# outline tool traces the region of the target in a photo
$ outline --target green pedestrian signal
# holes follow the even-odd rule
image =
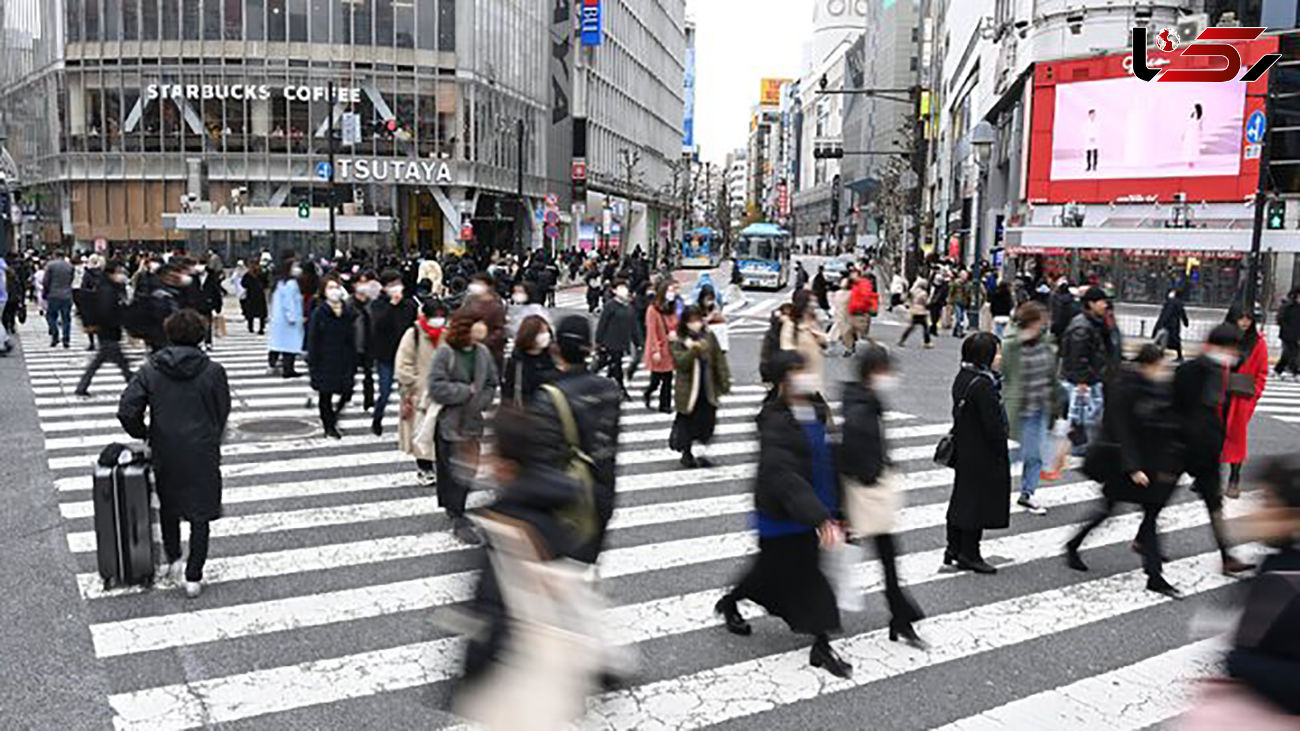
[[[1267,212],[1267,228],[1271,230],[1279,230],[1284,229],[1285,225],[1286,211],[1286,202],[1281,200],[1270,201]]]
[[[311,215],[311,207],[309,201],[304,200],[298,203],[298,217],[302,219],[308,219]]]

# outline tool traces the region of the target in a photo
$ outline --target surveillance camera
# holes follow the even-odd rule
[[[1134,12],[1135,18],[1148,20],[1152,18],[1153,14],[1153,10],[1149,7],[1143,8],[1136,8]]]
[[[1077,35],[1081,34],[1084,17],[1082,13],[1072,13],[1074,14],[1067,15],[1065,19],[1072,34]]]

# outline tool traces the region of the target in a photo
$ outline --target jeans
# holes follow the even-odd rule
[[[1048,442],[1047,433],[1050,417],[1045,409],[1040,408],[1032,412],[1023,413],[1021,417],[1021,430],[1020,451],[1023,467],[1021,482],[1021,495],[1026,498],[1032,497],[1037,489],[1043,462],[1043,452]]]
[[[68,299],[48,299],[46,317],[52,342],[59,340],[60,332],[62,342],[65,346],[69,344],[70,340],[72,301]]]
[[[952,332],[953,336],[959,338],[963,336],[966,323],[966,305],[954,304],[954,313],[953,328]]]
[[[99,347],[83,374],[75,392],[81,394],[86,394],[95,374],[104,363],[111,362],[119,368],[125,381],[130,382],[131,374],[128,362],[121,348],[120,341],[101,338]]]
[[[1069,389],[1070,395],[1068,418],[1070,424],[1081,424],[1085,426],[1089,443],[1093,441],[1099,428],[1104,404],[1102,383],[1091,384],[1085,391],[1078,390],[1077,385],[1066,382],[1065,387]]]
[[[377,361],[375,366],[379,382],[379,391],[374,404],[373,423],[382,424],[384,413],[393,388],[395,364],[391,362]]]
[[[186,563],[185,577],[187,581],[196,582],[201,580],[209,549],[210,525],[208,521],[190,521],[189,555]],[[168,506],[162,506],[160,513],[160,525],[165,555],[169,564],[181,559],[180,532],[180,516],[172,512]]]

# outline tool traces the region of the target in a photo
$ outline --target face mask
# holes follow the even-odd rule
[[[625,300],[628,298],[629,292],[626,287],[619,287],[615,289],[615,296],[621,300]]]
[[[550,332],[546,331],[541,331],[536,337],[534,343],[535,346],[544,350],[550,346],[552,340]]]
[[[874,376],[872,380],[873,389],[881,393],[892,393],[896,391],[899,383],[897,376],[890,373],[881,373]]]
[[[182,287],[186,287],[190,286],[193,282],[193,277],[187,274],[184,274],[179,277],[179,285]]]
[[[527,302],[527,295],[521,292],[517,292],[512,295],[512,300],[515,304],[522,305]]]
[[[324,292],[327,300],[332,303],[337,303],[343,300],[343,290],[338,287],[331,287]]]
[[[687,327],[690,332],[696,334],[700,333],[704,328],[704,323],[700,321],[694,321],[687,324]]]
[[[467,289],[470,294],[475,295],[481,295],[487,293],[487,286],[480,282],[474,282],[469,284]]]
[[[795,394],[804,395],[810,395],[816,392],[818,387],[816,375],[810,373],[796,373],[790,377],[789,383],[791,389]]]
[[[365,288],[366,293],[371,299],[378,297],[382,291],[382,286],[377,282],[368,282]]]
[[[1214,351],[1206,354],[1210,359],[1219,365],[1225,367],[1232,367],[1236,361],[1236,357],[1230,353],[1223,351]]]
[[[293,277],[298,277],[302,275],[303,271],[300,266],[293,266],[290,270],[290,275]]]
[[[403,295],[404,291],[404,286],[399,284],[400,285],[390,285],[385,290],[390,297],[399,297]]]
[[[435,317],[433,318],[429,318],[427,321],[430,326],[436,328],[443,328],[446,324],[446,317]]]
[[[196,266],[194,270],[196,274],[201,274],[205,272],[205,267],[201,265],[197,266]]]

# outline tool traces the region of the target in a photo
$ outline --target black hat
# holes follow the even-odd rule
[[[1093,286],[1086,291],[1082,297],[1083,303],[1088,304],[1098,301],[1108,300],[1109,298],[1105,291],[1099,287]]]
[[[570,363],[577,363],[585,360],[592,348],[592,334],[590,321],[587,317],[580,315],[571,315],[563,318],[559,323],[556,329],[557,344],[563,358]]]

